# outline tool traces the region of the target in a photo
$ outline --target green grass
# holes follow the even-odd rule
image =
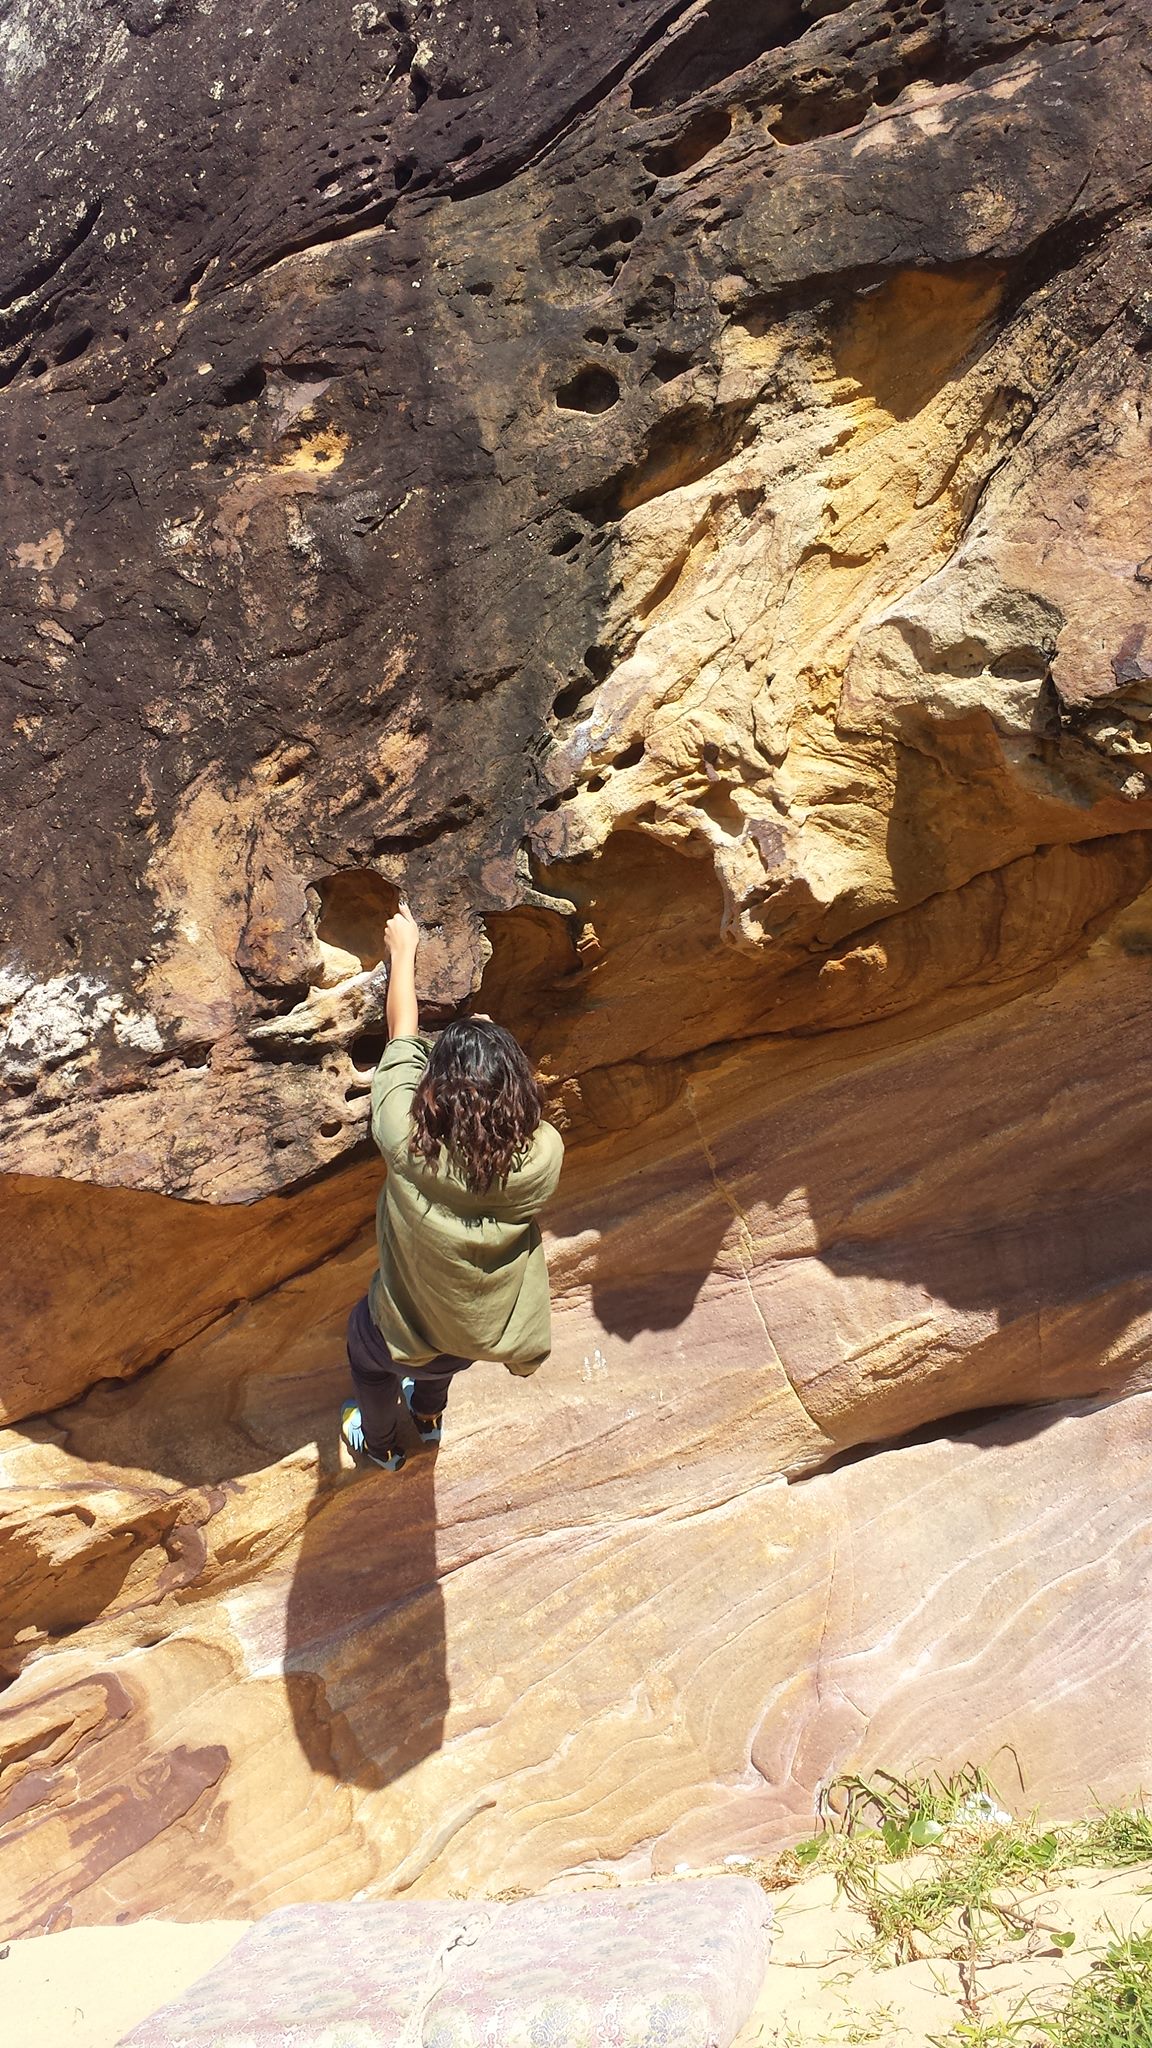
[[[894,1964],[933,1956],[959,1965],[961,2015],[937,2048],[1152,2048],[1152,1933],[1116,1934],[1059,2009],[1043,2012],[1027,1997],[1006,2015],[988,2011],[993,1997],[982,1971],[1007,1959],[1006,1944],[1020,1943],[1027,1956],[1075,1946],[1074,1933],[1045,1916],[1044,1893],[1060,1883],[1060,1873],[1085,1868],[1121,1870],[1152,1863],[1152,1812],[1141,1797],[1127,1807],[1101,1808],[1082,1823],[1042,1825],[1035,1814],[1012,1818],[986,1774],[973,1765],[954,1775],[843,1777],[827,1788],[821,1807],[821,1831],[756,1871],[767,1890],[787,1889],[818,1868],[833,1875],[841,1892],[867,1921],[872,1939],[864,1948],[874,1964]],[[827,2039],[867,2039],[868,2019],[860,2013],[847,2033]]]
[[[1134,1934],[1115,1940],[1091,1972],[1077,1984],[1063,2008],[1054,2018],[1033,2022],[1034,2037],[1056,2048],[1152,2048],[1152,1935]]]
[[[1084,1823],[1042,1827],[1034,1813],[1022,1819],[1009,1817],[994,1786],[979,1768],[971,1766],[955,1774],[900,1778],[880,1770],[871,1779],[845,1775],[828,1788],[822,1807],[823,1832],[787,1852],[763,1880],[771,1889],[792,1883],[816,1866],[832,1871],[844,1895],[868,1919],[880,1957],[893,1963],[914,1960],[926,1954],[946,1954],[972,1964],[992,1943],[1043,1936],[1049,1946],[1071,1946],[1073,1934],[1039,1917],[1037,1897],[1058,1870],[1085,1867],[1124,1868],[1152,1860],[1152,1815],[1141,1801],[1128,1808],[1101,1809]],[[899,1867],[908,1856],[925,1855],[928,1865],[903,1882]]]
[[[1000,1828],[985,1837],[962,1839],[938,1850],[931,1871],[907,1884],[888,1885],[874,1869],[845,1870],[841,1882],[847,1898],[868,1918],[878,1942],[898,1960],[913,1960],[924,1951],[924,1944],[948,1929],[954,1946],[975,1950],[991,1939],[1023,1938],[1035,1924],[1024,1908],[1024,1898],[1044,1882],[1058,1860],[1059,1842],[1051,1831],[1033,1838]],[[1070,1938],[1061,1929],[1047,1929],[1050,1939],[1063,1946]]]
[[[1102,1809],[1088,1821],[1059,1831],[1069,1852],[1081,1856],[1085,1865],[1106,1865],[1121,1868],[1152,1860],[1152,1816],[1141,1803],[1129,1809]]]

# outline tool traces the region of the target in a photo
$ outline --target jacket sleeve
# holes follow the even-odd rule
[[[413,1037],[396,1037],[391,1040],[375,1072],[371,1093],[373,1138],[385,1158],[408,1143],[413,1096],[427,1065],[430,1050],[424,1039]]]
[[[559,1180],[564,1158],[564,1144],[559,1132],[551,1124],[544,1122],[538,1127],[527,1160],[508,1177],[507,1189],[515,1219],[527,1223],[535,1218],[554,1194]]]

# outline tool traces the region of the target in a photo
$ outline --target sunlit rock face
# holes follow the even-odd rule
[[[77,4],[5,17],[8,273],[0,298],[8,485],[0,511],[0,652],[14,799],[0,809],[5,908],[3,1502],[7,1565],[0,1610],[0,1896],[13,1930],[148,1911],[252,1913],[283,1899],[540,1883],[588,1863],[634,1872],[796,1837],[836,1771],[1020,1757],[1025,1803],[1066,1811],[1147,1783],[1147,1393],[1152,1362],[1152,780],[1148,19],[1132,4],[728,5],[430,10]],[[368,1274],[378,1165],[362,1147],[382,1019],[367,977],[400,888],[425,925],[421,987],[431,1021],[473,998],[520,1031],[543,1070],[570,1154],[552,1225],[556,1352],[531,1383],[481,1367],[458,1389],[443,1452],[361,1483],[335,1457],[344,1316]]]
[[[331,1419],[342,1392],[341,1323],[364,1258],[332,1261],[192,1343],[149,1376],[10,1434],[4,1455],[8,1631],[3,1664],[28,1660],[4,1698],[0,1908],[10,1933],[164,1912],[177,1918],[256,1915],[287,1900],[534,1888],[581,1869],[635,1876],[777,1847],[811,1831],[820,1789],[842,1771],[987,1763],[1009,1804],[1064,1816],[1131,1795],[1149,1771],[1149,1397],[1050,1404],[785,1484],[772,1467],[819,1458],[822,1443],[764,1347],[753,1349],[738,1300],[718,1287],[680,1333],[580,1350],[579,1310],[561,1309],[561,1347],[550,1376],[516,1384],[481,1366],[454,1395],[445,1446],[398,1475],[350,1479],[335,1468]]]
[[[551,1222],[555,1355],[531,1381],[480,1363],[455,1387],[439,1454],[417,1450],[399,1477],[342,1470],[334,1425],[346,1388],[342,1326],[374,1259],[370,1228],[277,1286],[264,1204],[208,1216],[250,1216],[265,1289],[120,1386],[107,1378],[135,1277],[105,1254],[125,1286],[65,1360],[102,1359],[105,1383],[0,1435],[0,1676],[0,1918],[15,1932],[142,1913],[254,1915],[288,1899],[531,1888],[587,1868],[634,1875],[778,1845],[810,1831],[821,1789],[841,1771],[987,1765],[1009,1804],[1070,1815],[1148,1783],[1150,1495],[1147,1145],[1152,1041],[1145,1027],[1152,905],[1146,896],[1055,983],[898,1047],[848,1032],[833,1063],[800,1041],[783,1068],[770,1048],[720,1051],[643,1123],[574,1148]],[[242,1248],[202,1236],[186,1242],[206,1294]]]
[[[1145,10],[1133,4],[705,5],[462,10],[78,3],[59,13],[18,8],[2,34],[8,117],[3,661],[15,801],[5,806],[7,1165],[214,1201],[251,1200],[338,1158],[363,1136],[372,1023],[360,981],[401,884],[428,927],[424,993],[442,1012],[476,989],[500,912],[514,914],[500,994],[593,1125],[620,1061],[656,1065],[730,1037],[820,1031],[905,1012],[945,989],[1049,972],[1147,876],[1150,561],[1146,418],[1152,278],[1142,223],[1152,91]],[[637,897],[656,941],[690,908],[710,964],[708,1004],[671,957],[637,973]]]

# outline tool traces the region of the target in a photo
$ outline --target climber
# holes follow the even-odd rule
[[[389,1042],[372,1081],[372,1134],[389,1167],[377,1208],[378,1270],[347,1321],[347,1349],[356,1400],[342,1408],[341,1435],[352,1453],[394,1473],[406,1463],[396,1438],[403,1399],[423,1443],[438,1444],[451,1378],[479,1357],[501,1361],[517,1377],[532,1374],[550,1352],[550,1310],[547,1268],[536,1217],[557,1186],[563,1155],[561,1135],[542,1116],[542,1095],[527,1058],[511,1034],[485,1016],[462,1017],[448,1024],[430,1044],[420,1034],[414,970],[420,929],[404,901],[384,929],[389,972],[386,1008]]]

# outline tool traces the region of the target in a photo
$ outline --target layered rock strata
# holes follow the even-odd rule
[[[213,1441],[180,1398],[179,1367],[70,1411],[5,1454],[8,1511],[30,1515],[27,1615],[68,1639],[30,1662],[6,1697],[0,1888],[5,1929],[16,1933],[162,1911],[174,1917],[251,1916],[292,1899],[486,1892],[595,1868],[635,1875],[772,1847],[810,1831],[820,1791],[838,1772],[911,1761],[954,1769],[978,1754],[1019,1805],[1076,1814],[1087,1797],[1126,1798],[1148,1770],[1148,1395],[1109,1405],[1070,1402],[874,1456],[793,1486],[763,1475],[782,1444],[811,1457],[816,1433],[761,1367],[750,1402],[748,1366],[714,1366],[702,1401],[689,1405],[672,1365],[647,1396],[642,1427],[627,1358],[587,1358],[509,1396],[491,1373],[462,1388],[444,1452],[412,1462],[395,1485],[324,1471],[342,1375],[334,1274],[297,1283],[179,1362],[227,1397]]]
[[[11,1682],[0,1719],[0,1919],[23,1930],[143,1912],[253,1914],[285,1899],[538,1885],[585,1865],[637,1872],[782,1843],[811,1827],[821,1788],[841,1770],[985,1762],[1006,1794],[1059,1815],[1138,1788],[1148,1770],[1148,1193],[1134,1165],[1149,1157],[1145,927],[1136,911],[1056,986],[896,1051],[845,1039],[837,1072],[733,1054],[701,1065],[653,1124],[575,1151],[551,1246],[557,1305],[553,1362],[528,1383],[480,1366],[454,1392],[444,1450],[418,1454],[397,1480],[341,1471],[333,1426],[344,1388],[343,1318],[372,1267],[371,1234],[215,1323],[155,1368],[0,1437],[8,1579],[0,1661]],[[919,1425],[922,1439],[842,1462],[846,1448]],[[956,1412],[988,1400],[1015,1405],[986,1423]]]

